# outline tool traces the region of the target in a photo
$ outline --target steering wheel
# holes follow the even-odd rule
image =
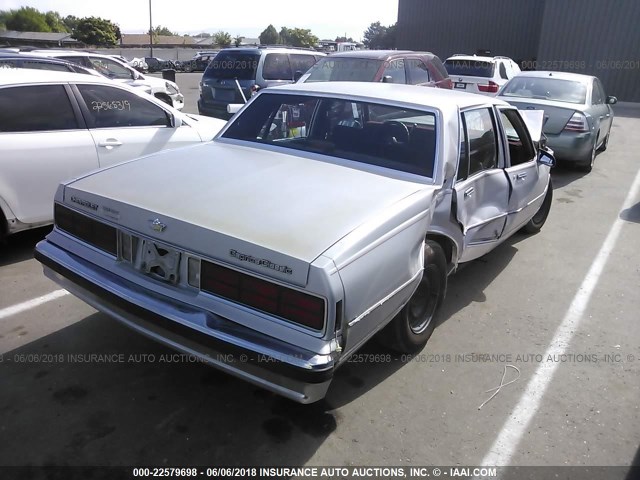
[[[383,123],[384,127],[383,136],[384,142],[388,144],[399,143],[409,143],[409,131],[407,126],[403,123],[399,121],[392,120]]]

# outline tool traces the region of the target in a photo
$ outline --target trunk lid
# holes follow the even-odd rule
[[[524,101],[513,101],[514,97],[506,96],[501,96],[500,99],[504,100],[521,110],[544,110],[544,121],[543,132],[546,134],[556,135],[562,132],[567,123],[576,111],[581,112],[583,111],[578,104],[569,106],[559,106],[557,102],[553,102],[535,99],[527,99]]]

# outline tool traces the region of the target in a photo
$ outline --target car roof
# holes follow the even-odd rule
[[[472,61],[476,61],[492,63],[499,59],[504,59],[511,60],[506,57],[493,57],[485,56],[469,55],[457,54],[447,58],[446,61],[453,60]]]
[[[259,47],[231,47],[220,50],[219,53],[226,52],[231,52],[254,53],[258,54],[262,52],[266,52],[271,53],[275,52],[286,53],[307,53],[316,55],[325,55],[324,53],[320,52],[310,49],[294,47],[270,46],[261,46]]]
[[[436,56],[430,52],[420,52],[408,50],[354,50],[350,51],[333,53],[329,56],[332,58],[339,57],[348,57],[374,59],[385,59],[390,57],[407,55],[412,54],[430,56]]]
[[[418,107],[430,106],[451,114],[460,109],[473,106],[491,104],[509,106],[507,102],[491,97],[445,89],[419,87],[411,85],[370,82],[312,82],[310,83],[298,83],[263,89],[261,94],[286,92],[295,93],[330,95],[353,97],[365,97],[368,101],[395,102],[414,104]]]
[[[71,82],[104,84],[112,86],[122,86],[122,84],[112,81],[104,77],[99,77],[78,73],[33,69],[8,69],[0,74],[0,85],[9,85],[29,83]]]
[[[577,81],[583,83],[589,83],[596,77],[592,76],[574,73],[565,72],[549,71],[525,71],[516,75],[514,78],[530,77],[537,78],[548,78]]]

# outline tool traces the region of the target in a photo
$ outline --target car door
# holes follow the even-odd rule
[[[507,223],[505,227],[505,235],[508,235],[521,227],[531,219],[542,205],[548,184],[549,176],[549,167],[538,163],[536,151],[531,137],[524,121],[516,109],[501,106],[498,110],[504,136],[502,140],[506,159],[505,171],[511,187],[509,199]]]
[[[11,86],[0,89],[0,194],[11,209],[13,214],[22,223],[33,224],[50,222],[53,218],[53,200],[56,189],[61,181],[75,177],[98,167],[98,161],[93,139],[84,124],[77,106],[71,101],[67,87],[62,84]]]
[[[599,142],[602,142],[610,130],[613,118],[613,111],[610,105],[606,103],[606,95],[599,79],[594,78],[592,88],[592,104],[593,114],[598,120],[600,124],[600,129]]]
[[[185,124],[176,127],[172,126],[172,114],[160,106],[151,99],[143,98],[124,88],[99,84],[78,84],[73,87],[77,94],[98,152],[100,166],[103,167],[169,148],[174,148],[200,142],[200,137],[196,130]]]
[[[463,230],[464,243],[460,262],[472,260],[485,254],[496,246],[503,234],[506,223],[509,195],[509,182],[500,163],[498,143],[497,126],[492,107],[485,107],[466,110],[461,113],[459,162],[454,192],[457,219]]]

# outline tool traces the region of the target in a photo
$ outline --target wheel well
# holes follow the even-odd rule
[[[8,225],[6,219],[6,218],[1,208],[0,211],[0,243],[7,236],[8,232]]]
[[[444,252],[447,263],[450,271],[456,265],[455,258],[457,254],[457,248],[454,242],[448,237],[444,235],[435,233],[428,233],[426,237],[427,240],[431,240],[437,242],[442,248]]]

